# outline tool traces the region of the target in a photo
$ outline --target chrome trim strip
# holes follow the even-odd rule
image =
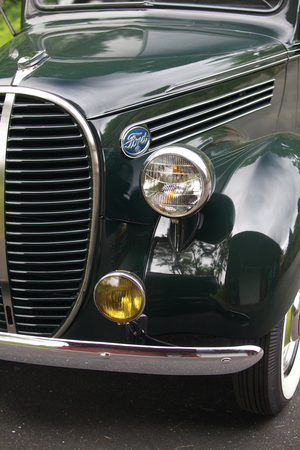
[[[183,126],[179,126],[176,130],[176,132],[184,131],[194,127],[198,125],[204,124],[206,122],[211,122],[212,119],[217,119],[222,117],[228,115],[228,111],[220,113],[208,118],[201,120],[196,121],[191,124]],[[239,115],[239,111],[245,109],[244,105],[237,107],[231,109],[230,113],[237,113],[237,115],[234,119],[251,113],[265,107],[270,106],[270,104],[266,105],[260,106],[251,110],[251,112],[241,113]],[[273,94],[260,98],[254,101],[248,103],[247,106],[252,106],[262,101],[267,100],[272,98]],[[170,136],[174,135],[174,132],[170,132],[164,133],[152,138],[152,142],[155,143],[156,140],[164,138]],[[162,129],[166,127],[166,126],[162,126],[152,129],[151,128],[151,132],[156,131]],[[217,110],[217,108],[207,110],[208,113],[212,111]],[[226,120],[226,122],[234,120],[231,118]],[[172,121],[166,125],[173,125]],[[184,120],[179,121],[178,119],[178,124]],[[234,102],[227,104],[229,105],[234,103]],[[200,132],[198,131],[196,134]]]
[[[250,14],[255,13],[266,15],[276,11],[281,5],[283,1],[282,0],[274,7],[273,7],[266,3],[269,9],[239,7],[219,5],[198,5],[194,3],[186,3],[170,2],[146,0],[137,1],[130,2],[126,1],[118,2],[108,2],[101,5],[101,9],[105,10],[113,8],[114,9],[118,8],[121,9],[128,8],[132,9],[139,8],[157,8],[161,7],[165,8],[167,7],[182,10],[186,9],[187,10],[203,11],[209,10],[223,12],[245,12]],[[79,8],[83,8],[83,3],[75,4],[48,5],[38,0],[34,0],[40,9],[53,11],[60,10],[75,10]],[[84,4],[84,8],[88,10],[89,9],[100,7],[100,3],[92,4]]]
[[[259,347],[252,345],[225,347],[179,347],[132,345],[85,341],[79,341],[33,337],[0,333],[0,349],[1,359],[9,361],[29,363],[48,366],[107,371],[169,375],[211,375],[235,373],[246,369],[257,363],[263,357],[263,350]]]
[[[247,64],[241,66],[227,71],[218,73],[213,76],[213,78],[209,77],[190,81],[169,87],[165,92],[160,95],[149,100],[142,101],[112,110],[105,111],[105,112],[95,116],[91,116],[87,117],[88,120],[97,119],[110,115],[128,111],[133,109],[138,108],[171,98],[172,98],[175,93],[178,94],[191,92],[201,88],[207,88],[214,85],[243,77],[278,65],[287,63],[288,59],[287,53],[283,52],[276,56],[281,59],[277,59],[267,64],[261,64],[262,60]],[[255,66],[253,69],[245,70],[240,70],[244,67],[247,68],[247,66],[251,64]],[[266,61],[274,57],[273,56],[265,59]],[[239,69],[239,73],[235,71]],[[229,76],[225,76],[228,72]],[[230,72],[235,72],[231,74]]]
[[[208,77],[190,81],[190,82],[179,84],[172,86],[166,90],[167,93],[172,92],[184,92],[193,89],[206,86],[211,84],[215,84],[222,81],[222,82],[227,81],[234,78],[238,78],[242,76],[245,76],[254,72],[263,70],[272,66],[287,62],[287,54],[284,52],[277,55],[278,59],[264,65],[263,62],[274,58],[274,55],[271,56],[258,61],[242,65],[238,67],[239,73],[234,73],[231,75],[226,76],[226,75],[236,71],[236,69],[230,69],[226,71],[218,73],[212,77]],[[243,71],[242,69],[251,66],[256,66],[251,69]]]
[[[93,135],[89,126],[85,119],[76,108],[62,98],[52,94],[38,90],[28,88],[5,86],[0,86],[0,93],[27,95],[43,99],[51,102],[65,109],[78,123],[84,132],[90,151],[93,176],[93,204],[89,250],[86,271],[82,286],[75,305],[67,319],[55,336],[57,337],[63,334],[75,317],[81,305],[84,296],[88,288],[88,284],[96,248],[98,221],[100,206],[100,184],[99,163],[97,147]]]
[[[180,118],[175,120],[171,120],[168,122],[156,127],[150,129],[152,133],[165,128],[172,125],[179,124],[188,120],[212,113],[220,110],[220,106],[207,109],[202,113],[196,113],[189,115],[187,115],[184,119]],[[176,132],[185,129],[207,122],[211,121],[212,117],[210,117],[205,119],[199,120],[187,126],[176,129]],[[273,98],[273,92],[270,93],[270,94],[247,103],[247,107],[266,100]],[[240,102],[240,98],[222,105],[221,109],[234,104]],[[244,104],[243,105],[231,109],[230,112],[236,112],[246,108]],[[226,111],[215,115],[214,114],[213,119],[228,115],[228,111]],[[147,121],[148,126],[155,120],[159,119],[159,117]],[[175,113],[165,115],[165,117],[171,116],[181,111],[175,109]],[[253,96],[253,93],[252,95],[243,96],[243,100],[247,99]],[[222,97],[218,97],[211,99],[216,100],[226,98],[226,96]],[[191,108],[186,108],[187,113],[193,109]],[[273,85],[268,91],[273,91],[274,87]],[[156,139],[166,136],[163,134],[156,138]],[[173,134],[175,133],[169,132],[165,135]],[[238,93],[238,91],[235,91],[234,94]],[[151,140],[154,141],[155,137]],[[261,91],[259,94],[263,93]]]
[[[43,64],[46,60],[50,58],[48,54],[43,50],[42,50],[28,56],[20,58],[18,61],[18,69],[12,82],[12,86],[18,86],[24,79],[30,75]]]
[[[7,328],[10,333],[16,333],[16,327],[14,319],[10,290],[7,266],[6,249],[5,226],[5,175],[6,155],[7,137],[11,113],[15,96],[12,92],[5,97],[0,123],[0,196],[1,194],[0,203],[0,275],[0,279],[2,292],[3,306],[5,314]],[[11,313],[9,317],[7,311],[9,308]]]
[[[288,50],[288,55],[289,61],[294,60],[299,58],[300,54],[300,46],[299,44],[295,44],[290,48]]]
[[[274,7],[265,2],[269,8],[264,10],[260,8],[236,6],[216,5],[198,5],[194,3],[179,3],[175,1],[171,2],[157,1],[152,2],[148,0],[144,0],[144,5],[149,7],[150,6],[154,7],[156,6],[160,6],[172,8],[188,9],[203,10],[211,10],[221,12],[243,12],[252,13],[269,14],[278,10],[281,5],[283,1],[282,0]],[[112,3],[113,6],[116,3]]]
[[[130,127],[148,126],[151,136],[150,148],[146,151],[150,153],[166,145],[172,145],[204,132],[232,121],[263,109],[270,106],[274,88],[275,78],[258,83],[215,97],[210,98],[204,101],[193,104],[173,111],[136,122],[130,125]],[[154,135],[155,132],[176,124],[184,124],[176,129],[176,131],[184,131],[199,125],[205,124],[206,121],[209,124],[198,130],[189,132],[183,137],[179,137],[169,141],[167,144],[155,146],[155,141],[174,135],[173,131],[167,132],[163,134]],[[232,108],[230,111],[237,113],[228,119],[226,115],[228,115],[228,111],[224,113],[209,116],[208,118],[196,121],[188,125],[184,125],[187,119],[192,119],[216,112],[225,107],[229,107],[241,101],[241,99],[246,99],[269,92],[269,94],[252,101],[245,105]],[[231,96],[249,91],[258,88],[262,88],[253,94],[248,94],[235,100],[230,100]],[[270,99],[268,104],[255,107],[249,111],[243,112],[244,107],[254,106],[257,103]],[[151,127],[151,123],[166,119],[166,122],[155,127]],[[228,102],[221,105],[213,107],[209,107],[213,102],[219,102],[219,100]],[[193,112],[196,108],[203,107],[208,107],[202,113],[197,112]],[[185,113],[186,117],[172,120],[172,117]],[[211,120],[217,118],[221,119],[217,124],[210,125]],[[225,120],[221,118],[225,115]],[[229,101],[225,100],[229,97]]]
[[[168,141],[168,143],[155,147],[151,147],[150,145],[149,152],[152,152],[166,146],[170,146],[171,145],[180,143],[181,141],[185,141],[199,134],[199,133],[203,133],[208,131],[214,128],[219,127],[232,121],[246,116],[253,113],[269,107],[270,106],[269,104],[264,106],[251,110],[251,112],[246,112],[242,114],[238,114],[229,120],[228,119],[221,121],[216,125],[211,125],[201,129],[201,132],[197,131],[190,133],[186,135],[182,138],[180,138]],[[153,141],[154,143],[154,138]]]
[[[249,91],[256,88],[263,88],[259,91],[251,94],[243,95],[243,100],[259,95],[270,92],[270,94],[265,97],[265,99],[272,98],[274,89],[275,78],[270,78],[272,79],[262,82],[263,83],[252,84],[243,88],[221,95],[216,96],[218,97],[212,97],[206,100],[186,106],[182,108],[176,109],[170,112],[153,117],[146,121],[148,125],[155,121],[174,116],[175,114],[182,113],[187,113],[188,115],[183,119],[181,118],[175,121],[167,122],[167,126],[182,122],[182,121],[206,114],[215,111],[217,111],[221,108],[232,105],[241,101],[241,98],[233,100],[231,98],[234,95]],[[210,108],[206,109],[201,113],[192,113],[193,110],[201,106],[209,105],[220,100],[226,100],[226,98],[229,98],[229,102]],[[166,124],[161,125],[161,126],[153,128],[150,127],[152,132],[159,130],[160,128],[164,128]],[[265,100],[261,96],[258,101]],[[251,105],[251,102],[246,105]]]
[[[259,83],[248,85],[242,88],[229,92],[225,94],[214,97],[209,98],[203,101],[188,105],[188,106],[176,109],[170,112],[155,116],[148,119],[140,122],[135,123],[129,126],[134,126],[139,123],[143,123],[147,122],[148,124],[154,121],[169,117],[179,113],[184,113],[192,110],[197,107],[211,104],[213,102],[221,100],[228,98],[230,99],[233,95],[239,94],[256,88],[263,88],[259,91],[254,94],[255,95],[261,94],[270,90],[274,91],[275,78],[271,78],[267,80]],[[205,110],[205,113],[217,110],[219,106]],[[241,100],[240,98],[234,101],[230,101],[225,105],[230,105],[237,102]],[[243,99],[251,98],[251,94],[243,96]],[[157,129],[156,128],[152,128],[152,131]]]

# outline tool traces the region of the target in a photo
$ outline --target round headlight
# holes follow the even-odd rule
[[[99,280],[94,289],[94,297],[95,303],[100,312],[107,318],[113,321],[120,323],[128,322],[140,316],[145,306],[145,298],[146,298],[144,285],[140,278],[130,272],[116,271],[108,274]]]
[[[187,146],[171,146],[154,152],[146,161],[141,174],[141,189],[146,200],[153,209],[164,216],[178,218],[196,213],[206,202],[210,197],[214,188],[215,181],[214,170],[211,162],[207,156],[202,152]]]

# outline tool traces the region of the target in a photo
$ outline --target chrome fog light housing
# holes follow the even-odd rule
[[[143,283],[137,275],[124,271],[115,271],[106,275],[97,282],[94,291],[94,301],[99,311],[109,320],[119,323],[124,323],[129,322],[139,317],[142,313],[144,309],[146,301],[146,297],[145,288]]]
[[[142,170],[140,181],[142,192],[147,203],[156,211],[160,214],[172,218],[178,218],[194,214],[205,204],[212,194],[215,184],[215,176],[213,166],[208,157],[201,151],[188,146],[171,146],[159,150],[153,153],[146,161]]]

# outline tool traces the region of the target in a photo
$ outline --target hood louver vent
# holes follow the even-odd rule
[[[170,113],[147,120],[145,122],[151,133],[151,149],[153,150],[162,146],[171,144],[186,139],[203,132],[259,110],[266,107],[270,106],[274,87],[274,79],[258,84],[221,96],[184,108],[176,110]]]

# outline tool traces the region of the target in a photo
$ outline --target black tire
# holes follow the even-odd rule
[[[274,415],[280,412],[293,396],[298,384],[300,376],[300,351],[299,338],[293,341],[290,336],[291,318],[293,308],[299,308],[299,296],[297,296],[293,306],[286,315],[274,329],[268,335],[251,342],[261,347],[264,351],[264,355],[262,359],[252,367],[242,372],[237,373],[233,375],[233,379],[234,389],[237,401],[242,409],[254,413],[262,415]]]

